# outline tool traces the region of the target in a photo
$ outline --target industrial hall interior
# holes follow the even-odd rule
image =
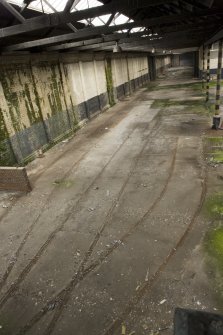
[[[0,0],[0,335],[223,335],[223,0]]]

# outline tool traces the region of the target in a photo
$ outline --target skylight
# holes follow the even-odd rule
[[[28,7],[28,8],[42,12],[49,13],[47,14],[55,12],[55,10],[59,12],[64,10],[67,0],[33,0]],[[76,0],[71,11],[80,10],[81,10],[98,6],[102,6],[102,3],[96,0]],[[19,5],[21,8],[23,5],[23,0],[6,0],[9,2],[13,4]]]
[[[27,8],[31,9],[49,14],[49,13],[60,12],[64,10],[67,0],[33,0]],[[71,10],[71,12],[82,10],[103,5],[102,3],[96,0],[75,0]],[[104,26],[109,19],[111,14],[107,15],[103,15],[92,19],[84,19],[80,21],[86,25],[99,26]],[[130,18],[120,13],[116,13],[110,24],[111,25],[116,25],[123,24],[129,22],[134,22]],[[23,5],[23,0],[6,0],[13,4],[19,5],[21,8]],[[136,27],[131,31],[140,31]]]

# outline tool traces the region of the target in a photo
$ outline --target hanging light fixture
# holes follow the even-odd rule
[[[153,47],[151,52],[154,53],[155,53],[155,48]]]
[[[116,43],[113,49],[113,53],[115,53],[122,52],[122,48],[119,46],[117,40]]]

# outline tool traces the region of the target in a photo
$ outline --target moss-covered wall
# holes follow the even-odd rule
[[[132,55],[127,54],[115,55],[111,54],[109,59],[104,54],[84,54],[80,55],[72,54],[55,54],[35,54],[0,57],[0,165],[23,164],[33,158],[39,149],[45,150],[68,135],[77,128],[78,123],[82,120],[89,118],[106,109],[109,104],[113,105],[117,96],[130,93],[131,84],[136,88],[143,84],[143,77],[148,71],[147,55]]]
[[[109,101],[110,106],[113,106],[115,104],[114,93],[114,86],[112,74],[111,60],[109,59],[108,58],[105,67],[106,81],[107,85],[107,89]]]
[[[34,63],[29,62],[6,64],[0,64],[0,161],[0,165],[11,165],[11,159],[7,162],[2,153],[7,139],[7,151],[9,147],[14,151],[16,160],[21,164],[32,155],[35,151],[56,141],[58,137],[63,137],[76,126],[78,122],[76,118],[75,107],[75,99],[71,94],[66,79],[62,63],[57,61],[53,62],[44,61],[36,62]]]

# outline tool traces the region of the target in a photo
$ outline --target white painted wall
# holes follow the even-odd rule
[[[74,98],[74,100],[77,105],[85,101],[84,94],[84,88],[83,88],[81,75],[79,62],[75,62],[77,63],[70,63],[65,65],[67,71],[68,77],[70,84],[70,89],[72,94]]]
[[[129,57],[117,58],[113,59],[112,62],[112,70],[114,85],[116,87],[128,82],[128,80],[132,80],[140,77],[143,75],[148,74],[148,62],[147,57],[143,56],[141,57],[127,56]],[[129,79],[128,76],[128,71],[129,73]],[[128,70],[127,67],[127,63],[128,65]]]
[[[218,42],[212,45],[210,52],[210,69],[217,69],[218,65]],[[203,48],[202,46],[199,50],[199,69],[202,70],[203,68]],[[205,60],[204,65],[205,71],[207,68],[207,47],[205,50]],[[223,63],[223,56],[222,58],[222,65]]]
[[[100,61],[95,60],[94,63],[95,67],[95,71],[96,81],[98,88],[98,95],[105,93],[107,90],[106,78],[105,71],[105,62],[104,60]]]

